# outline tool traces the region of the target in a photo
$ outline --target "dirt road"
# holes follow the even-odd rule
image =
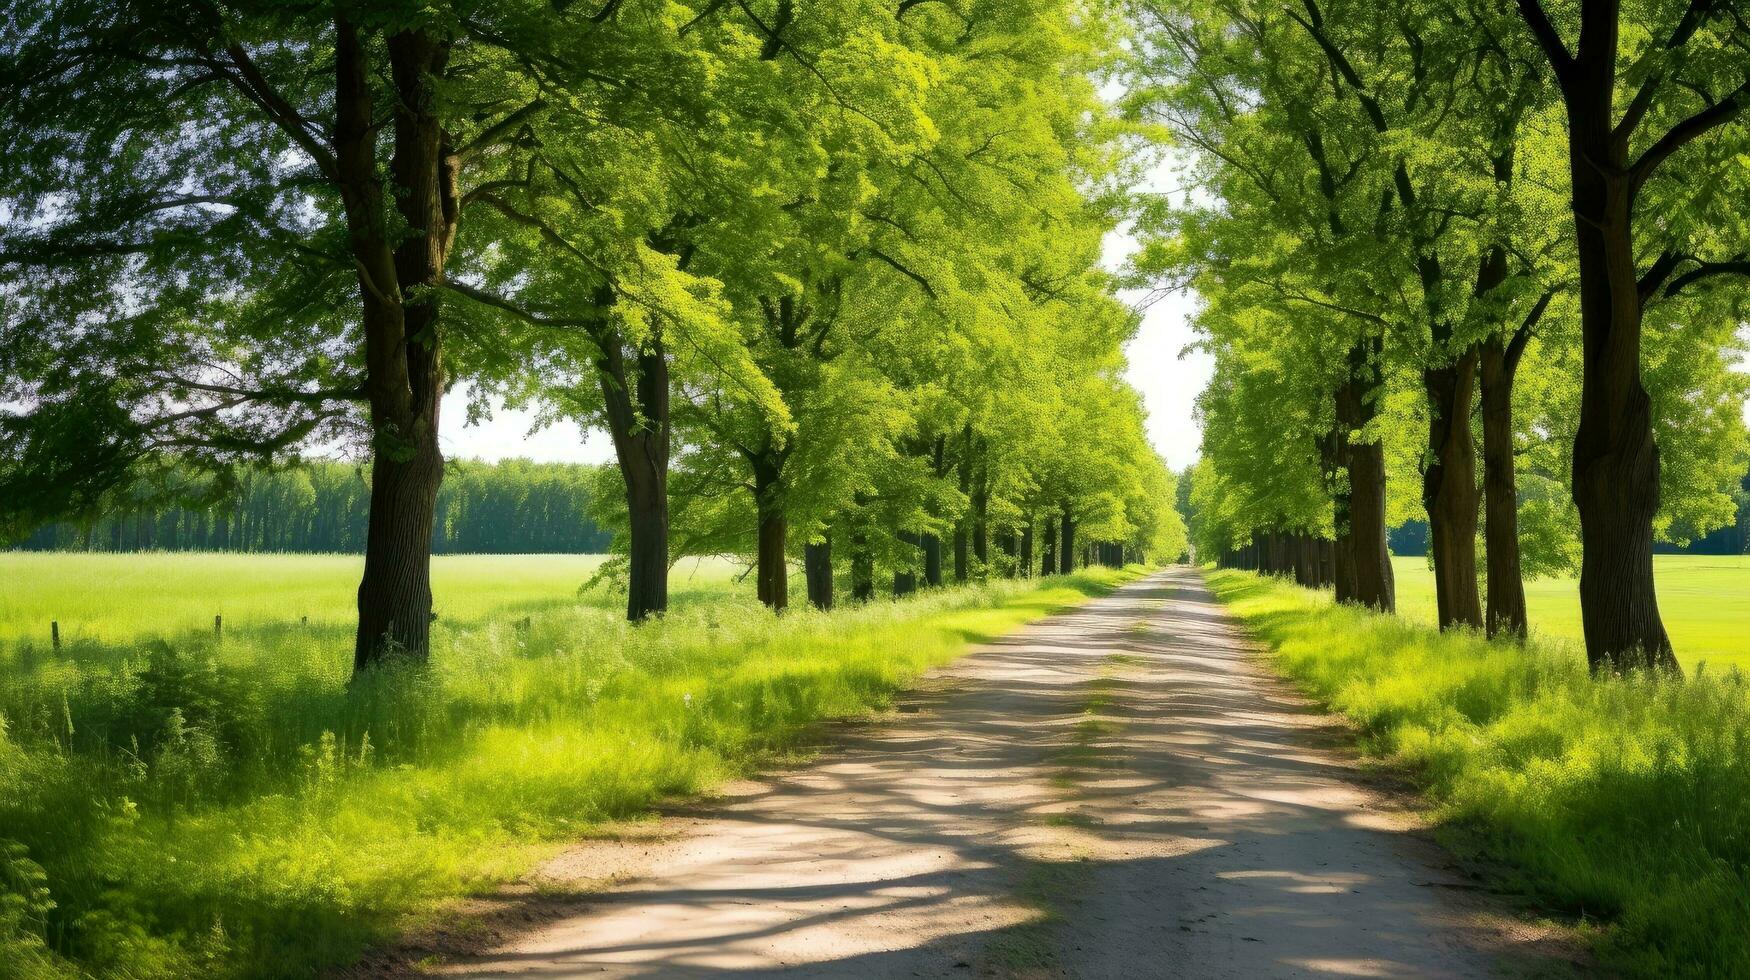
[[[1193,571],[1177,568],[1012,635],[941,672],[894,717],[854,729],[814,766],[738,790],[696,814],[667,818],[657,839],[584,845],[545,870],[560,892],[601,881],[601,893],[569,905],[569,913],[441,969],[461,976],[616,977],[1046,977],[1491,976],[1526,973],[1541,937],[1492,912],[1405,814],[1360,782],[1337,725],[1313,711],[1261,668]]]

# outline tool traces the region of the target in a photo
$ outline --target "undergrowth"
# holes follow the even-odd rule
[[[811,723],[878,710],[919,673],[1013,627],[1108,589],[1131,573],[1093,570],[1065,578],[964,587],[824,614],[799,609],[777,618],[750,599],[722,594],[636,628],[587,603],[434,628],[434,658],[428,669],[385,669],[349,682],[351,636],[343,624],[282,623],[217,639],[210,632],[117,643],[82,641],[58,652],[20,642],[0,654],[0,973],[26,977],[308,976],[353,958],[412,914],[516,876],[553,847],[607,820],[636,816],[666,797],[700,792],[799,744]]]
[[[1420,783],[1449,842],[1495,859],[1510,877],[1501,883],[1590,925],[1603,964],[1637,976],[1750,976],[1750,691],[1741,673],[1698,670],[1685,683],[1641,677],[1592,678],[1576,647],[1538,639],[1524,647],[1449,633],[1332,603],[1327,596],[1244,572],[1214,571],[1207,578],[1231,611],[1273,649],[1277,667],[1315,697],[1355,722],[1367,751],[1408,769]]]

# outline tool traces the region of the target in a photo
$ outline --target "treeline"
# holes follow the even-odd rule
[[[1183,550],[1171,475],[1145,440],[1139,396],[1122,381],[1123,348],[1139,321],[1100,262],[1103,238],[1132,213],[1139,141],[1097,93],[1128,47],[1119,8],[1054,0],[979,5],[610,0],[593,4],[208,4],[175,11],[86,0],[13,3],[0,53],[0,140],[12,164],[0,171],[0,536],[136,510],[153,473],[272,464],[311,446],[347,442],[370,461],[355,666],[428,652],[430,528],[444,526],[440,434],[462,389],[607,431],[617,456],[591,503],[614,537],[633,621],[665,610],[670,562],[688,553],[746,556],[758,597],[776,611],[790,604],[789,565],[800,560],[810,603],[830,607],[842,582],[855,600],[927,585]]]
[[[120,510],[83,523],[57,523],[37,528],[16,545],[24,550],[297,552],[302,553],[359,553],[364,550],[369,504],[368,475],[358,466],[332,461],[313,461],[283,470],[245,470],[234,479],[218,481],[188,472],[174,475],[185,502]],[[591,494],[600,467],[513,459],[497,463],[451,462],[436,501],[431,547],[434,553],[521,554],[548,553],[602,553],[612,538],[589,517]]]
[[[1305,0],[1274,6],[1191,0],[1151,0],[1138,8],[1144,22],[1130,111],[1170,130],[1185,154],[1188,193],[1145,216],[1139,271],[1202,297],[1194,323],[1216,369],[1199,402],[1204,450],[1187,492],[1199,554],[1228,563],[1279,571],[1257,555],[1285,536],[1332,539],[1336,597],[1386,611],[1396,608],[1386,528],[1425,520],[1440,625],[1518,639],[1528,631],[1523,581],[1528,575],[1578,571],[1587,654],[1595,670],[1679,670],[1656,604],[1654,542],[1682,545],[1732,524],[1750,449],[1742,415],[1747,379],[1735,370],[1749,270],[1750,26],[1734,4],[1669,0],[1461,5],[1425,1]]]

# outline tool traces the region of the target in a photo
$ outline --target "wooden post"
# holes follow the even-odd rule
[[[222,616],[216,614],[214,618],[214,630],[216,639],[222,639]]]
[[[51,638],[52,648],[56,650],[60,650],[61,642],[58,621],[51,621]]]

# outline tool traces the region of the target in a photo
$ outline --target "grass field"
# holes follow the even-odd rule
[[[25,639],[47,644],[50,621],[59,621],[63,640],[126,641],[142,635],[171,635],[212,629],[214,615],[222,615],[227,629],[280,628],[307,618],[311,626],[352,628],[356,618],[355,595],[363,557],[342,555],[155,554],[87,554],[0,552],[0,648]],[[602,563],[602,556],[578,555],[437,556],[433,560],[434,607],[442,621],[457,624],[577,605],[579,588]],[[737,569],[722,560],[685,560],[677,567],[670,587],[679,606],[720,594]],[[620,598],[600,591],[581,600],[605,608],[619,606]]]
[[[816,721],[877,710],[918,674],[981,641],[1109,588],[1128,574],[1103,569],[1037,583],[995,582],[823,614],[804,609],[773,618],[723,564],[677,572],[677,604],[664,620],[636,628],[624,624],[616,596],[575,594],[594,565],[590,558],[439,558],[431,669],[388,669],[349,683],[355,559],[287,556],[53,556],[0,556],[0,977],[313,976],[452,897],[489,888],[607,820],[636,816],[664,797],[698,792],[798,746]],[[71,634],[60,652],[49,649],[45,622],[56,617]],[[210,628],[215,610],[228,618],[222,640]]]
[[[1642,976],[1744,976],[1750,957],[1750,684],[1741,673],[1714,670],[1683,683],[1640,678],[1592,679],[1574,643],[1492,644],[1473,634],[1440,634],[1425,624],[1333,605],[1328,595],[1242,572],[1211,571],[1208,579],[1232,612],[1272,647],[1278,669],[1358,726],[1366,750],[1414,774],[1455,850],[1486,856],[1493,881],[1559,911],[1594,938],[1607,971]],[[1692,590],[1713,579],[1738,588],[1742,573],[1709,569],[1680,572]],[[1674,634],[1682,636],[1684,606],[1667,587],[1665,608]],[[1699,595],[1685,600],[1710,613]]]
[[[1703,661],[1711,671],[1733,666],[1750,673],[1750,556],[1689,556],[1663,555],[1655,557],[1656,582],[1661,613],[1683,668],[1692,675]],[[1541,579],[1526,582],[1528,614],[1533,632],[1549,640],[1576,643],[1583,639],[1576,579]],[[1400,614],[1409,620],[1431,624],[1436,621],[1433,575],[1424,558],[1394,558]]]

